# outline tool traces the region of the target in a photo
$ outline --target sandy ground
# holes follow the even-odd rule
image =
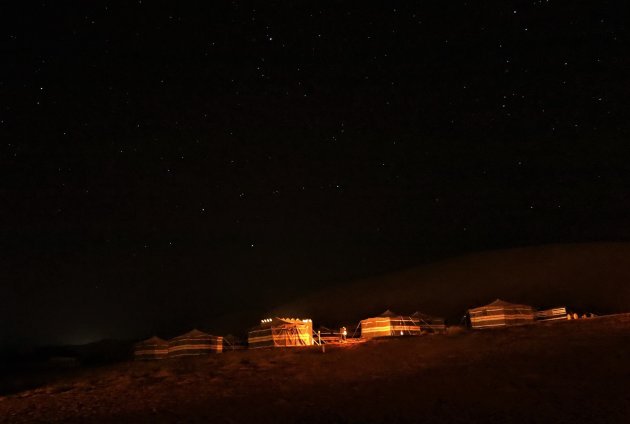
[[[454,332],[450,334],[382,340],[346,347],[306,348],[227,352],[219,355],[148,362],[128,362],[105,367],[68,371],[33,389],[0,397],[0,422],[315,422],[534,423],[630,423],[630,314],[576,321],[566,321],[479,332]]]

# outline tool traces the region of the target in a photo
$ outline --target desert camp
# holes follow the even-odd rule
[[[412,315],[403,315],[387,310],[378,316],[364,319],[360,321],[361,335],[363,338],[420,335],[424,332],[444,329],[444,320],[433,318],[417,312]]]
[[[394,312],[389,309],[377,316],[362,319],[353,333],[349,334],[345,326],[335,330],[322,325],[314,332],[312,319],[288,318],[263,318],[258,325],[250,329],[247,334],[247,344],[231,342],[229,350],[271,348],[307,347],[315,345],[334,344],[348,344],[367,341],[376,338],[410,336],[421,336],[427,334],[444,334],[449,329],[444,319],[417,311],[407,315]],[[470,329],[497,328],[538,322],[577,319],[578,314],[567,314],[566,306],[541,310],[537,310],[532,306],[512,303],[498,299],[489,304],[468,310]],[[149,360],[221,353],[223,349],[224,338],[193,329],[187,333],[174,337],[168,341],[155,336],[134,344],[134,357],[138,360]],[[583,315],[584,319],[594,315],[589,313]]]
[[[412,314],[399,314],[388,309],[377,316],[362,319],[353,333],[349,334],[346,327],[335,329],[320,325],[314,332],[312,319],[288,318],[275,317],[262,319],[259,324],[247,331],[247,343],[229,349],[234,350],[243,349],[306,347],[315,345],[355,343],[378,338],[410,336],[419,336],[427,334],[446,334],[448,327],[444,319],[417,311]],[[560,307],[538,310],[532,306],[508,302],[500,299],[496,300],[486,305],[468,309],[468,326],[472,329],[481,329],[496,328],[550,321],[578,319],[578,314],[567,314],[567,307]],[[166,341],[156,336],[136,343],[134,347],[134,357],[139,360],[159,359],[219,353],[223,351],[224,337],[214,336],[195,329]],[[583,318],[595,316],[588,312]]]
[[[446,398],[452,393],[461,393],[465,405],[486,405],[479,399],[478,380],[486,387],[495,387],[497,380],[487,372],[500,367],[501,393],[512,393],[514,371],[529,366],[528,374],[538,377],[540,362],[530,366],[530,354],[523,356],[523,351],[542,353],[546,365],[550,354],[558,358],[552,368],[561,367],[565,362],[564,351],[555,348],[558,339],[566,350],[580,351],[580,359],[584,350],[592,357],[600,354],[600,332],[605,329],[616,334],[630,326],[630,314],[591,319],[592,313],[567,313],[566,306],[542,309],[498,299],[486,305],[469,309],[470,325],[447,325],[444,319],[417,311],[412,314],[402,314],[388,309],[379,315],[362,319],[352,335],[339,321],[335,327],[317,326],[315,332],[311,318],[266,318],[248,331],[247,346],[236,336],[228,335],[227,352],[222,355],[224,338],[195,329],[167,340],[156,336],[133,344],[133,361],[102,368],[103,377],[46,389],[70,396],[80,393],[82,404],[91,405],[93,387],[105,394],[98,408],[109,413],[111,405],[107,398],[117,398],[117,405],[132,401],[150,404],[151,411],[165,410],[166,422],[179,422],[179,416],[189,417],[188,404],[194,405],[211,419],[218,404],[225,422],[277,422],[275,414],[269,421],[260,421],[256,413],[250,413],[250,398],[267,405],[279,405],[284,413],[294,417],[293,400],[313,396],[312,387],[325,387],[317,399],[298,403],[299,411],[330,404],[325,395],[332,386],[345,397],[336,409],[357,418],[353,422],[370,422],[373,412],[381,406],[365,400],[361,408],[348,408],[356,399],[349,397],[366,387],[375,393],[376,402],[384,398],[388,404],[400,400],[396,392],[419,379],[431,381],[423,396],[416,397],[416,392],[407,393],[406,402],[416,408],[409,416],[415,419],[422,413],[432,416],[435,402],[431,397],[435,386],[440,390],[439,398]],[[21,413],[26,415],[38,408],[37,396],[27,392],[4,405],[24,405]],[[123,422],[135,422],[134,408],[127,405]],[[619,337],[608,337],[606,343],[612,349],[623,347]],[[598,334],[597,346],[589,345],[583,333]],[[321,422],[319,411],[306,421],[299,417],[294,422]],[[335,411],[324,422],[337,422]],[[375,422],[388,422],[389,415],[384,415]],[[59,410],[58,416],[73,416],[66,411]],[[619,381],[620,376],[612,371],[611,376]],[[464,380],[456,380],[457,375],[467,375]],[[535,385],[531,390],[540,395]]]

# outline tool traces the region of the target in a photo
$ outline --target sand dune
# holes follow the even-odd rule
[[[452,322],[457,322],[467,308],[487,303],[497,298],[504,298],[509,301],[527,303],[540,307],[567,306],[580,310],[607,313],[630,310],[630,243],[590,243],[588,244],[550,245],[471,254],[395,273],[357,281],[321,291],[274,309],[269,315],[311,317],[317,322],[331,325],[354,322],[370,314],[379,313],[388,308],[399,312],[411,312],[418,310],[446,317]]]

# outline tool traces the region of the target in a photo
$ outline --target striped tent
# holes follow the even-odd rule
[[[434,317],[417,311],[411,315],[411,318],[418,321],[422,331],[433,333],[441,333],[446,331],[446,326],[444,318]]]
[[[422,331],[420,320],[411,316],[404,316],[388,310],[379,316],[365,319],[360,322],[362,338],[369,338],[391,336],[416,335],[420,335]]]
[[[567,320],[567,312],[566,307],[557,307],[555,308],[547,309],[545,310],[537,311],[535,316],[536,320],[542,321],[561,320]]]
[[[514,304],[498,299],[487,305],[468,310],[472,329],[478,329],[489,328],[523,324],[532,323],[535,317],[535,311],[533,307],[526,305]]]
[[[313,345],[313,336],[312,321],[308,319],[278,318],[262,319],[260,325],[252,329],[248,333],[248,345],[250,349],[269,347],[285,347],[308,346]]]
[[[134,358],[137,360],[153,360],[166,358],[168,354],[168,342],[156,336],[139,342],[134,345]]]
[[[221,337],[213,336],[196,329],[194,329],[189,332],[168,341],[168,356],[173,357],[195,355],[201,355],[213,353],[221,353],[223,346],[223,338]]]

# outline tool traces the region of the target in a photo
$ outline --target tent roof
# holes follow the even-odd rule
[[[389,310],[387,310],[381,314],[376,316],[371,316],[360,321],[377,318],[396,318],[409,319],[414,317],[407,314],[400,314],[392,311],[388,309]]]
[[[488,306],[510,306],[515,304],[497,298],[495,301],[491,302]]]
[[[297,324],[310,322],[310,320],[309,319],[291,318],[280,318],[276,317],[275,316],[274,321],[280,321],[286,323]]]
[[[153,344],[168,344],[168,342],[160,337],[154,336],[148,339],[144,340],[143,340],[137,343],[138,345],[141,344],[148,344],[146,345]]]
[[[260,328],[266,328],[271,326],[294,325],[303,325],[312,324],[312,320],[308,319],[290,318],[284,318],[274,317],[262,321],[257,325],[250,329],[253,330]]]
[[[188,336],[204,335],[208,335],[208,334],[197,329],[193,329],[187,333],[184,334]]]
[[[173,339],[188,337],[208,337],[211,335],[209,334],[196,329],[193,329],[188,332],[178,336],[174,337]]]
[[[489,307],[520,307],[533,308],[529,305],[517,304],[508,302],[500,299],[496,299],[496,300],[486,305],[470,309],[470,311],[485,309]]]
[[[417,311],[411,315],[411,317],[416,318],[427,320],[442,320],[442,318],[433,316]]]

